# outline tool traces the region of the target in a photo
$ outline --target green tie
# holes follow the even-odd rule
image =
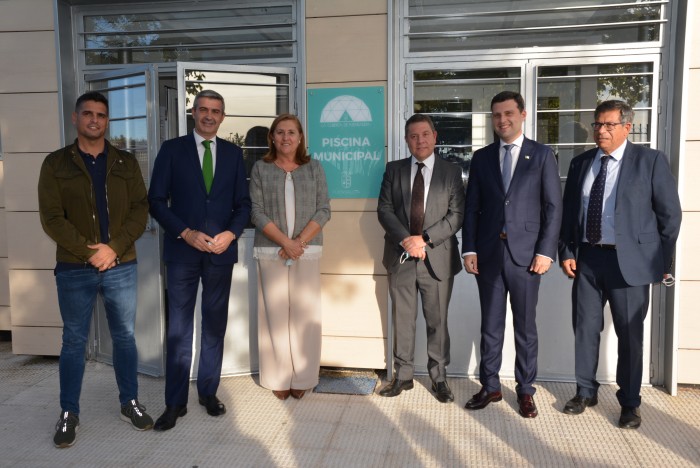
[[[210,145],[212,141],[206,140],[201,143],[205,146],[205,149],[202,165],[202,171],[205,185],[207,193],[209,193],[212,185],[214,175],[213,172],[213,159],[211,150]]]

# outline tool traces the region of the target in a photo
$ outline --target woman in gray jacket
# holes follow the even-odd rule
[[[330,207],[326,180],[322,165],[307,154],[304,133],[298,118],[290,114],[282,114],[275,119],[268,134],[269,152],[253,166],[250,183],[252,206],[252,222],[256,227],[254,254],[258,264],[258,338],[261,386],[272,390],[277,398],[284,400],[290,396],[299,399],[318,383],[321,346],[320,261],[322,250],[322,228],[330,218]]]

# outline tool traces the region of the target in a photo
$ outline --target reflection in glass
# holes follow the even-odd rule
[[[87,15],[83,17],[85,61],[87,65],[99,65],[180,61],[210,61],[214,60],[247,61],[256,59],[289,58],[294,56],[295,36],[294,4],[290,2],[280,2],[276,5],[255,6],[251,4],[238,6],[226,4],[219,8],[205,8],[203,4],[198,4],[191,10],[179,7],[166,12],[144,12],[109,15]]]
[[[590,125],[594,120],[594,108],[607,99],[621,99],[632,105],[635,111],[635,117],[628,139],[633,142],[648,145],[651,140],[651,116],[653,63],[618,63],[612,64],[570,65],[537,67],[537,116],[536,137],[539,142],[551,145],[558,157],[561,177],[566,176],[572,158],[586,150],[595,147],[593,130]]]
[[[637,43],[643,41],[659,41],[660,24],[646,24],[642,25],[590,26],[585,29],[528,31],[524,32],[502,32],[498,34],[480,35],[474,35],[467,33],[453,36],[443,37],[432,35],[412,37],[409,42],[410,52],[421,53],[419,52],[481,50],[512,48],[577,46],[582,44],[591,45],[600,45],[624,43]]]
[[[504,90],[519,91],[521,68],[510,68],[465,70],[426,70],[414,71],[414,112],[428,114],[433,118],[438,136],[436,152],[440,157],[460,165],[463,171],[463,177],[466,183],[472,152],[494,142],[494,134],[490,116],[490,104],[492,97]]]
[[[117,148],[131,152],[137,158],[146,187],[149,187],[150,173],[148,161],[147,130],[147,119],[145,117],[141,118],[116,120],[110,120],[108,129],[105,137]],[[110,112],[112,105],[110,101]]]
[[[550,0],[520,0],[516,2],[460,1],[456,0],[410,0],[407,17],[409,46],[410,52],[454,51],[499,49],[517,47],[553,47],[604,44],[637,43],[660,41],[661,26],[666,19],[668,8],[664,9],[663,2],[606,0],[571,0],[559,1],[554,9]]]

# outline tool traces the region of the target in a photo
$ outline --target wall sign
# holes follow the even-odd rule
[[[381,182],[385,166],[385,100],[384,87],[329,88],[311,89],[307,91],[308,104],[307,135],[310,155],[321,162],[325,170],[331,198],[378,198]]]

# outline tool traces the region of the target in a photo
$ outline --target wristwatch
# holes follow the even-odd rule
[[[423,231],[422,236],[422,238],[426,244],[428,244],[431,248],[433,245],[431,239],[427,231]]]

